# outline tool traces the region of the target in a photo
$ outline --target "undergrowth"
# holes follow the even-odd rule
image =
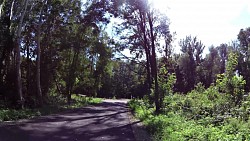
[[[156,141],[182,141],[186,140],[209,141],[233,141],[231,140],[240,141],[250,140],[250,95],[244,92],[244,86],[246,83],[242,76],[235,74],[235,69],[237,65],[237,54],[230,53],[226,67],[226,72],[217,76],[216,83],[205,89],[201,83],[197,84],[194,90],[184,95],[184,94],[173,93],[172,89],[175,82],[175,77],[167,77],[172,79],[168,79],[166,84],[165,79],[159,79],[160,83],[159,84],[161,94],[163,99],[161,108],[162,110],[160,114],[156,115],[151,111],[155,111],[147,105],[149,103],[147,99],[139,100],[132,100],[128,103],[133,112],[134,111],[136,117],[143,120],[148,130],[153,136]],[[161,68],[161,72],[166,75],[167,71]]]
[[[214,88],[212,87],[208,89],[203,91],[194,90],[186,95],[176,94],[170,96],[166,96],[164,100],[164,106],[161,114],[157,115],[154,114],[154,109],[150,108],[143,100],[132,100],[129,102],[129,106],[132,110],[137,118],[138,118],[144,122],[144,124],[149,132],[153,137],[157,141],[198,140],[206,141],[215,140],[229,141],[234,140],[250,140],[250,127],[249,112],[250,106],[249,101],[249,97],[242,101],[242,106],[234,106],[230,101],[230,97],[225,94],[220,93]]]
[[[42,106],[44,107],[32,109],[27,108],[18,110],[14,109],[1,108],[0,111],[0,121],[8,121],[22,119],[27,119],[43,115],[47,115],[60,112],[69,109],[78,108],[91,104],[95,104],[100,103],[102,99],[100,98],[84,97],[73,94],[72,97],[72,101],[71,105],[67,105],[65,99],[55,99],[55,98],[49,102],[49,104]]]

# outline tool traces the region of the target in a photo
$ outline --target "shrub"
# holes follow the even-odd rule
[[[221,91],[225,93],[230,94],[231,98],[235,105],[240,105],[243,98],[244,90],[244,86],[246,83],[246,82],[241,75],[237,76],[236,74],[235,76],[235,69],[238,63],[237,60],[237,54],[233,53],[230,53],[229,56],[228,61],[226,65],[226,72],[222,74],[217,75],[216,85],[220,90]]]
[[[250,140],[250,122],[249,118],[250,114],[250,96],[248,95],[243,96],[243,87],[246,81],[240,76],[236,76],[234,73],[234,69],[236,62],[232,54],[228,61],[227,70],[225,74],[218,75],[216,85],[212,85],[206,89],[204,87],[201,83],[197,84],[194,90],[185,95],[181,94],[166,94],[163,101],[163,112],[159,115],[154,115],[150,106],[150,103],[146,100],[141,101],[139,100],[131,100],[130,105],[136,116],[142,120],[143,120],[148,130],[153,136],[155,140],[167,141],[184,140],[220,140],[224,141],[231,140]],[[163,85],[163,89],[167,85]]]

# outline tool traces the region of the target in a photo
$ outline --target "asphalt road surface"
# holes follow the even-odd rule
[[[0,123],[0,141],[134,141],[135,139],[133,132],[131,128],[131,124],[128,117],[128,109],[126,105],[127,100],[104,100],[102,103],[95,105],[77,109],[71,110],[58,114],[40,117],[28,120],[24,120],[16,122]]]

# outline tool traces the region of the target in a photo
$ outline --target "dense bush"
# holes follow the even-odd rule
[[[201,83],[198,83],[192,91],[186,94],[172,93],[171,88],[172,85],[166,85],[173,83],[175,79],[169,79],[167,83],[160,79],[160,87],[163,93],[162,110],[161,114],[155,115],[145,99],[141,101],[135,100],[130,101],[129,105],[137,117],[143,120],[149,132],[153,135],[154,139],[158,141],[167,140],[226,140],[250,140],[250,119],[249,121],[250,113],[250,96],[244,93],[244,89],[245,81],[242,76],[235,74],[235,68],[237,64],[237,55],[233,53],[230,53],[226,68],[226,72],[217,76],[216,83],[206,89]]]
[[[234,100],[237,99],[238,95],[243,95],[242,90],[242,84],[235,84],[232,88],[235,93],[230,93],[226,91],[221,91],[222,85],[230,85],[223,79],[230,79],[224,77],[219,86],[213,85],[206,89],[200,83],[196,86],[194,90],[185,95],[176,93],[172,95],[165,95],[163,103],[163,108],[162,113],[158,115],[154,115],[153,109],[148,106],[148,102],[146,99],[142,100],[133,100],[129,102],[130,108],[135,112],[135,116],[143,120],[148,130],[153,136],[155,140],[225,140],[250,140],[250,122],[249,118],[250,114],[250,96],[245,95],[245,97],[242,96],[241,100],[241,104],[236,104]],[[232,76],[232,79],[236,76]],[[235,96],[235,98],[231,97]]]

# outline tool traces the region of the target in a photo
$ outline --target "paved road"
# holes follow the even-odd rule
[[[34,119],[21,121],[12,123],[8,123],[0,124],[0,141],[135,141],[134,135],[131,128],[131,124],[128,117],[128,109],[126,105],[126,101],[108,100],[104,100],[104,102],[100,104],[72,110],[58,114],[46,116],[39,117]]]

